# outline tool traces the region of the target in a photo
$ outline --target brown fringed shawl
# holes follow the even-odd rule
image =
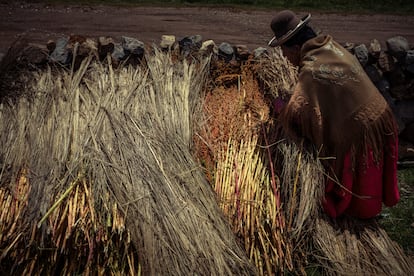
[[[365,154],[368,147],[372,149],[376,160],[380,159],[389,139],[396,138],[397,133],[395,120],[391,110],[383,97],[366,74],[357,59],[328,35],[321,35],[304,43],[301,52],[302,61],[297,85],[291,98],[280,117],[285,133],[293,138],[304,138],[316,146],[321,157],[332,157],[336,158],[335,171],[336,175],[342,171],[344,157],[347,152],[351,152],[354,158],[356,153],[363,151]],[[353,159],[353,166],[363,165],[360,160]]]

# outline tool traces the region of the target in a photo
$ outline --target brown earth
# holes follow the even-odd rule
[[[44,43],[48,40],[73,34],[84,35],[89,37],[110,36],[117,40],[124,36],[134,37],[148,44],[159,43],[163,34],[174,35],[179,39],[185,36],[200,34],[204,40],[213,39],[216,43],[227,42],[233,45],[244,44],[252,50],[258,47],[266,47],[267,42],[272,35],[269,25],[273,16],[278,10],[244,10],[220,7],[184,7],[180,8],[166,7],[117,7],[113,6],[49,5],[41,3],[3,3],[8,1],[2,1],[0,5],[0,53],[5,53],[10,45],[18,36],[26,35],[30,41]],[[348,14],[312,12],[312,25],[324,33],[330,33],[338,42],[368,43],[373,39],[379,40],[383,46],[387,38],[398,35],[406,37],[410,43],[414,43],[414,16],[387,15],[381,14]]]

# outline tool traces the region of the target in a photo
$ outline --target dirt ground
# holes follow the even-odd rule
[[[73,34],[84,35],[89,37],[110,36],[117,40],[124,36],[129,36],[137,38],[147,44],[159,43],[162,35],[174,35],[179,39],[185,36],[200,34],[204,40],[213,39],[216,43],[227,42],[233,45],[244,44],[252,50],[258,47],[267,47],[267,41],[273,36],[269,26],[272,17],[278,10],[242,10],[227,8],[185,7],[181,8],[161,7],[136,7],[48,5],[43,3],[35,3],[4,1],[0,1],[0,53],[5,53],[13,41],[19,36],[25,35],[30,41],[44,43],[48,40]],[[410,43],[414,43],[414,16],[406,16],[375,14],[365,15],[355,14],[322,13],[312,12],[312,26],[321,31],[333,35],[338,42],[368,43],[373,39],[378,39],[383,46],[387,38],[398,35],[406,37]],[[304,10],[298,13],[304,15]]]

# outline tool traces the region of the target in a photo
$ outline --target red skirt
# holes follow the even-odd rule
[[[344,162],[343,172],[340,185],[329,178],[326,183],[325,193],[325,197],[323,201],[323,208],[328,215],[334,218],[344,214],[363,219],[375,217],[382,211],[382,202],[387,206],[393,206],[399,201],[400,197],[398,188],[397,173],[398,145],[398,141],[393,141],[389,147],[389,151],[384,151],[383,159],[375,163],[372,150],[369,150],[363,167],[356,168],[352,171],[351,156],[350,152],[346,156]]]

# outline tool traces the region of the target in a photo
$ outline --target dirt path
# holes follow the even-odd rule
[[[17,36],[24,34],[32,41],[44,43],[49,39],[66,36],[72,34],[84,35],[90,37],[111,36],[118,40],[121,36],[129,36],[134,37],[146,43],[159,43],[162,35],[167,34],[175,35],[179,38],[189,35],[201,34],[204,40],[212,39],[218,44],[222,42],[228,42],[232,44],[243,44],[252,49],[259,47],[266,47],[267,41],[272,35],[269,25],[276,10],[259,10],[249,11],[224,8],[195,8],[137,7],[79,6],[35,4],[0,4],[0,53],[4,53]],[[325,33],[331,34],[340,42],[367,43],[374,38],[379,40],[383,45],[387,38],[397,35],[401,35],[407,38],[410,42],[414,44],[414,16],[376,15],[333,14],[312,13],[312,25]]]

